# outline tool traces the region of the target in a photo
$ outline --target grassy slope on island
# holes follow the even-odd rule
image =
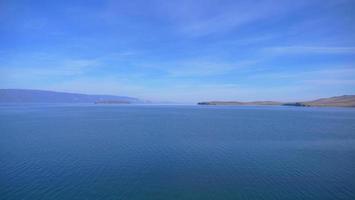
[[[355,95],[342,95],[344,96],[339,96],[328,98],[323,98],[311,101],[301,102],[304,104],[308,106],[328,106],[347,107],[355,107]]]

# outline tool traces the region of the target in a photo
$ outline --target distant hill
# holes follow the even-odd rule
[[[217,101],[199,102],[198,105],[237,105],[235,106],[242,105],[274,105],[295,106],[299,106],[303,107],[305,106],[307,107],[312,106],[323,107],[321,106],[328,107],[355,107],[355,95],[342,95],[344,96],[339,96],[328,98],[324,98],[311,101],[297,102],[288,102],[266,101],[256,101],[250,102],[228,101]]]
[[[60,92],[40,90],[15,89],[0,89],[0,103],[88,103],[103,102],[101,103],[107,102],[114,103],[112,102],[129,103],[142,103],[143,101],[139,99],[130,97],[123,96],[105,95],[93,95],[72,93]]]

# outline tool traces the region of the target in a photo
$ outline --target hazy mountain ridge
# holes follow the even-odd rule
[[[230,101],[215,101],[199,102],[198,105],[274,105],[295,106],[304,106],[335,107],[355,107],[355,95],[345,95],[341,96],[337,96],[328,98],[323,98],[310,101],[296,102],[288,102],[266,101],[254,101],[250,102]]]
[[[142,103],[145,102],[137,98],[123,96],[107,95],[94,95],[74,93],[62,92],[51,91],[41,90],[19,89],[0,89],[0,103],[84,103],[107,102],[105,101],[114,102],[137,103]]]

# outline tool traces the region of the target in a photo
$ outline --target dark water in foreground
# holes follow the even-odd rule
[[[0,110],[0,199],[81,199],[264,199],[355,199],[355,109],[274,107],[149,106],[35,105],[29,106],[1,105]]]

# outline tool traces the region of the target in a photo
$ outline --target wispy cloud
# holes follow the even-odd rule
[[[327,65],[326,67],[319,69],[320,68],[316,69],[311,68],[308,70],[297,71],[295,70],[287,70],[276,72],[269,72],[267,71],[263,73],[262,72],[257,74],[252,75],[251,77],[256,78],[280,79],[299,78],[304,77],[302,78],[317,77],[321,76],[324,77],[353,77],[355,80],[355,66],[349,65]]]
[[[318,46],[279,46],[277,47],[268,47],[264,49],[264,52],[274,54],[355,54],[355,47],[338,47]]]
[[[78,78],[71,80],[65,80],[61,82],[53,83],[49,84],[44,88],[51,90],[57,90],[69,92],[76,92],[92,94],[109,94],[130,96],[141,97],[138,91],[142,90],[141,86],[129,83],[114,76],[106,76],[102,77],[86,77]]]
[[[250,66],[256,63],[258,61],[247,60],[249,61],[231,62],[225,62],[227,61],[222,62],[205,60],[187,60],[189,61],[177,62],[179,63],[170,64],[170,66],[166,68],[166,70],[169,76],[176,77],[193,77],[214,76],[221,75],[229,73],[239,69],[242,69]]]
[[[25,80],[30,79],[53,78],[66,77],[75,76],[83,74],[88,71],[92,70],[102,64],[100,60],[96,59],[85,59],[69,58],[62,56],[39,52],[34,53],[25,55],[19,55],[15,56],[15,59],[11,58],[4,59],[0,64],[0,72],[2,80],[14,81],[19,79],[23,79]]]
[[[276,16],[280,16],[290,11],[301,7],[308,3],[305,1],[280,1],[276,3],[274,1],[265,0],[261,1],[234,1],[222,3],[218,1],[206,1],[202,7],[200,2],[188,1],[184,1],[182,6],[175,4],[177,3],[165,3],[163,5],[166,10],[165,12],[169,18],[173,21],[181,33],[186,34],[184,35],[195,37],[207,35],[220,32],[225,32],[261,20],[269,19]]]
[[[355,67],[350,66],[346,67],[333,66],[331,67],[327,66],[327,68],[320,69],[314,70],[315,69],[298,71],[265,72],[258,74],[249,76],[249,81],[253,81],[268,86],[268,88],[273,88],[269,85],[275,85],[276,82],[280,84],[285,83],[285,86],[295,86],[300,88],[300,94],[305,97],[309,96],[309,99],[318,97],[322,95],[325,97],[327,96],[347,94],[355,94]]]

